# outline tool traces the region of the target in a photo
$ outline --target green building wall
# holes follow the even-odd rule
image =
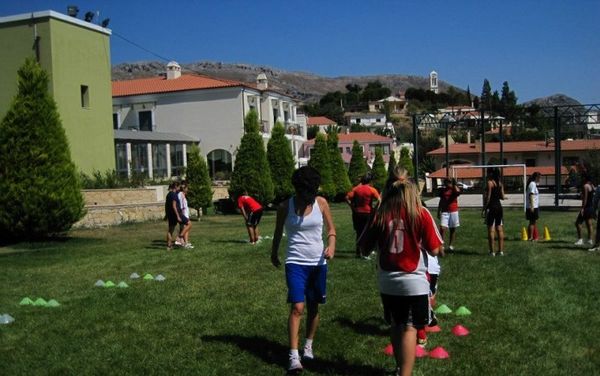
[[[104,171],[115,168],[114,138],[112,127],[112,102],[109,34],[50,16],[12,22],[0,22],[0,49],[5,52],[0,60],[0,68],[3,73],[0,78],[0,117],[4,116],[17,90],[17,71],[27,57],[36,56],[34,45],[35,36],[39,36],[39,62],[50,75],[50,90],[57,104],[59,112],[70,146],[72,159],[80,170],[89,174],[95,170]],[[87,86],[89,100],[86,106],[82,106],[81,89],[82,85]]]

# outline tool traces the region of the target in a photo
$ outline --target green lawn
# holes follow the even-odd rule
[[[209,216],[194,224],[192,240],[197,248],[166,253],[163,222],[125,225],[107,229],[73,231],[68,240],[37,243],[24,243],[0,248],[0,313],[10,313],[17,321],[0,327],[0,375],[168,374],[173,375],[283,375],[287,364],[286,291],[283,270],[272,267],[269,262],[270,240],[256,246],[248,245],[241,216]],[[591,375],[600,373],[600,254],[590,253],[573,246],[575,212],[542,212],[540,224],[549,226],[553,240],[536,244],[520,241],[520,228],[526,224],[521,210],[506,210],[506,257],[488,257],[484,226],[477,210],[463,210],[456,253],[443,258],[438,301],[455,309],[464,304],[473,314],[463,318],[450,314],[439,317],[443,332],[430,335],[428,347],[442,346],[451,354],[449,360],[417,359],[415,375]],[[393,368],[393,360],[381,351],[389,343],[375,282],[374,261],[355,260],[349,208],[334,204],[333,213],[338,230],[338,251],[330,266],[327,303],[323,308],[321,326],[313,348],[318,359],[305,367],[305,374],[382,375]],[[62,305],[57,308],[18,306],[24,296],[57,300]],[[97,279],[128,282],[129,289],[109,289],[93,287]],[[132,272],[162,274],[168,279],[161,282],[128,279]],[[274,213],[266,213],[261,224],[263,235],[272,236]],[[449,330],[459,322],[472,332],[468,337],[454,337]]]

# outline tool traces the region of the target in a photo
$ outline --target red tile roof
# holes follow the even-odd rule
[[[553,142],[547,144],[543,141],[516,141],[512,142],[503,142],[503,153],[510,153],[535,152],[545,151],[549,152],[554,151],[555,146]],[[600,140],[572,140],[561,142],[561,151],[580,151],[600,149]],[[477,154],[481,153],[481,148],[479,143],[473,143],[469,144],[463,143],[449,144],[449,154]],[[499,153],[500,149],[500,143],[496,142],[493,143],[489,142],[485,144],[486,153]],[[426,153],[429,155],[441,155],[445,154],[445,148],[440,148]]]
[[[393,140],[387,137],[382,136],[378,135],[368,132],[352,132],[347,134],[343,133],[338,134],[338,143],[340,144],[353,143],[354,140],[356,140],[360,143],[392,143]],[[313,139],[306,141],[306,144],[312,144],[316,141]]]
[[[207,76],[185,74],[176,79],[167,80],[166,77],[156,77],[112,82],[112,96],[117,97],[137,95],[163,93],[192,90],[198,90],[220,88],[242,86],[251,87],[250,85],[240,82],[229,80],[209,77]]]
[[[481,179],[482,175],[482,168],[456,168],[454,171],[456,179]],[[535,172],[539,172],[543,176],[554,176],[555,170],[554,166],[540,166],[536,167],[526,167],[526,175],[528,177]],[[523,172],[522,167],[505,167],[502,172],[503,176],[522,176]],[[446,178],[446,167],[429,174],[429,177],[434,178]],[[562,166],[561,169],[561,175],[567,175],[568,171],[566,167]],[[453,169],[451,167],[449,172],[452,177],[453,174]]]
[[[314,117],[308,117],[307,124],[308,126],[327,125],[332,125],[336,124],[336,122],[324,116],[316,116]]]

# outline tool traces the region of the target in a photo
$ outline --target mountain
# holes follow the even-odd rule
[[[578,101],[566,95],[562,94],[555,94],[550,96],[534,99],[530,101],[522,103],[526,106],[536,105],[542,107],[562,106],[569,105],[574,105],[578,106],[582,104]]]
[[[265,73],[269,82],[269,87],[286,94],[302,102],[317,102],[326,92],[344,91],[347,84],[357,84],[363,87],[369,82],[378,80],[385,86],[391,89],[393,95],[405,90],[410,87],[423,88],[429,88],[429,77],[387,74],[383,75],[331,77],[325,77],[310,73],[302,72],[292,72],[269,67],[246,64],[233,64],[205,61],[186,64],[181,64],[183,73],[194,73],[251,83],[255,83],[258,73]],[[137,62],[119,64],[112,67],[112,80],[120,80],[156,76],[166,72],[166,64],[159,62]],[[439,80],[440,91],[444,91],[452,85]]]

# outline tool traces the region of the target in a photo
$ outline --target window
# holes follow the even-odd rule
[[[343,148],[341,147],[337,148],[339,149],[339,153],[343,153]]]
[[[534,158],[528,158],[530,159],[525,159],[525,165],[528,167],[535,167],[536,165],[536,159]]]
[[[209,174],[213,180],[229,180],[231,176],[232,168],[232,161],[231,154],[227,150],[221,149],[217,149],[210,152],[207,156],[207,161],[209,169]]]
[[[183,171],[183,144],[171,144],[170,150],[171,164],[171,176],[180,176]]]
[[[117,113],[113,113],[113,129],[119,129],[119,114]]]
[[[82,85],[80,86],[80,90],[81,104],[82,108],[89,108],[89,89],[87,85]]]
[[[167,165],[167,161],[166,144],[156,144],[152,145],[153,173],[153,177],[158,178],[168,177]]]
[[[348,154],[352,154],[352,148],[350,147],[346,147],[346,153]]]
[[[148,173],[148,161],[147,144],[143,143],[144,144],[131,144],[132,172],[143,174],[146,177]]]
[[[289,121],[289,113],[288,111],[284,111],[284,121],[287,122]]]
[[[117,143],[115,146],[116,160],[116,164],[117,172],[120,177],[127,177],[128,164],[126,152],[126,143]]]
[[[275,124],[277,122],[279,115],[278,109],[274,108],[273,111],[273,124]]]
[[[144,131],[152,131],[152,111],[139,111],[138,114],[139,126],[139,130]]]

